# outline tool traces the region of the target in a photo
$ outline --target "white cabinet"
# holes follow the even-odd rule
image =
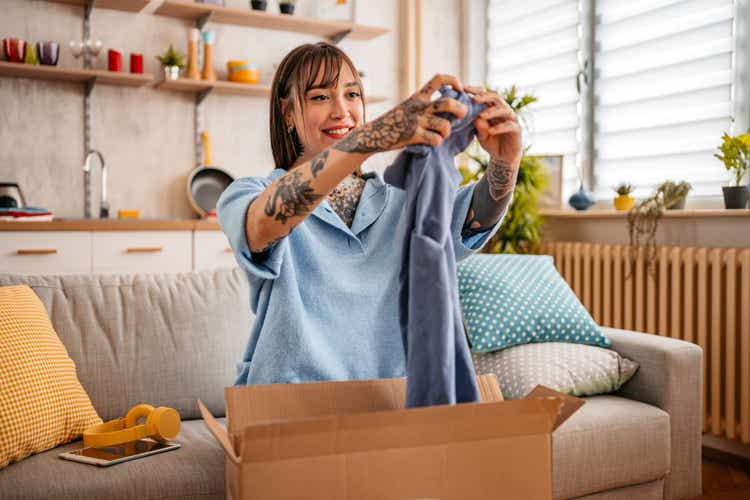
[[[228,241],[225,235],[222,231],[204,231],[198,230],[193,232],[193,266],[194,270],[204,270],[220,268],[228,268],[235,267],[237,264]]]
[[[181,230],[109,230],[87,231],[83,230],[53,231],[36,230],[26,231],[0,231],[0,273],[31,274],[110,273],[170,273],[233,267],[237,265],[226,236],[219,230]]]
[[[0,272],[5,273],[28,274],[56,274],[87,273],[91,271],[92,253],[91,233],[86,231],[2,231],[0,235]]]
[[[192,267],[192,231],[96,231],[92,233],[92,273],[169,273],[190,271]]]

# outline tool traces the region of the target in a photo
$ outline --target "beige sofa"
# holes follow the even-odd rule
[[[175,407],[184,418],[179,450],[106,468],[98,468],[59,459],[58,453],[82,446],[80,440],[33,456],[0,470],[0,499],[204,499],[225,497],[224,455],[199,418],[196,400],[200,398],[215,415],[224,416],[223,388],[234,381],[235,364],[242,356],[251,323],[247,283],[242,270],[226,270],[166,275],[93,275],[37,276],[0,275],[0,285],[29,284],[47,307],[55,328],[77,366],[79,377],[101,417],[106,420],[122,416],[131,406],[142,402]],[[638,373],[618,394],[587,398],[587,404],[553,434],[554,498],[618,499],[670,499],[701,495],[700,435],[701,349],[691,343],[627,331],[604,329],[617,351],[641,364]]]

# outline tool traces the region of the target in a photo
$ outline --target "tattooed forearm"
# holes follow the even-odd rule
[[[385,151],[412,137],[418,125],[417,121],[419,112],[423,111],[430,104],[414,98],[410,98],[386,114],[372,122],[365,125],[334,145],[334,149],[345,152],[368,153]]]
[[[313,206],[322,196],[314,192],[309,180],[303,180],[301,170],[295,169],[280,178],[276,191],[268,197],[264,209],[264,214],[279,221],[283,224],[285,224],[290,217],[308,214],[314,207]]]
[[[477,183],[472,201],[462,233],[463,238],[491,228],[496,224],[510,200],[515,185],[519,168],[510,166],[506,163],[490,160],[486,173]]]

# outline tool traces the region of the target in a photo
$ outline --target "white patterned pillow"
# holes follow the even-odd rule
[[[639,367],[637,363],[621,356],[614,350],[581,344],[551,342],[525,344],[490,353],[472,353],[476,374],[494,373],[497,377],[504,399],[521,399],[538,384],[544,385],[561,392],[576,396],[588,396],[613,392],[618,389],[633,376]]]

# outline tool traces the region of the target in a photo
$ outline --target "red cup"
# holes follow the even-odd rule
[[[139,54],[131,53],[130,56],[130,72],[132,73],[143,74],[143,55]]]
[[[24,40],[15,38],[6,38],[2,40],[3,47],[6,57],[9,62],[15,62],[19,63],[24,62],[26,51],[26,43]]]
[[[119,72],[122,71],[122,56],[120,52],[110,49],[108,51],[108,67],[109,71]]]

